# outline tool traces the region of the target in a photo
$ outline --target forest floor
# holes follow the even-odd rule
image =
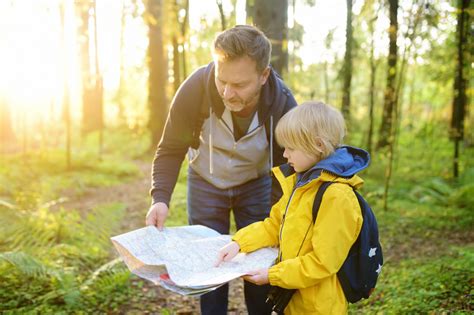
[[[145,226],[145,218],[149,205],[148,192],[150,188],[150,164],[142,161],[137,161],[141,174],[139,179],[111,187],[91,188],[79,197],[69,196],[67,202],[62,204],[65,208],[72,209],[76,209],[84,213],[88,212],[96,206],[101,204],[112,203],[123,203],[126,207],[126,214],[119,232],[124,233]],[[195,298],[182,296],[169,291],[148,281],[144,280],[132,275],[131,280],[131,285],[135,287],[134,292],[139,292],[137,296],[130,297],[130,302],[122,306],[120,314],[171,314],[184,315],[199,314],[199,299]],[[229,314],[247,314],[243,295],[243,282],[240,278],[230,282],[229,295]],[[112,255],[116,255],[115,251]]]
[[[84,213],[98,205],[108,203],[123,203],[126,207],[126,213],[119,232],[122,233],[143,227],[145,222],[145,215],[149,205],[148,193],[150,182],[150,162],[136,161],[141,173],[138,179],[110,187],[96,188],[88,190],[79,197],[69,196],[69,201],[62,205],[66,208],[77,209]],[[199,314],[199,299],[179,295],[166,290],[149,282],[132,275],[130,282],[135,296],[130,296],[130,300],[120,308],[120,314],[177,314],[182,315]],[[433,254],[446,251],[453,246],[472,243],[474,239],[474,231],[466,231],[443,235],[425,232],[421,235],[385,244],[384,249],[385,262],[393,264],[408,258],[423,257],[428,257]],[[229,314],[247,314],[243,296],[243,284],[241,278],[230,282],[229,297]],[[111,255],[117,255],[112,249]]]

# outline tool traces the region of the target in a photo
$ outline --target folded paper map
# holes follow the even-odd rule
[[[140,277],[161,285],[165,288],[183,295],[189,295],[198,296],[213,290],[222,285],[251,271],[270,267],[276,259],[278,252],[276,248],[263,248],[248,254],[240,253],[232,261],[224,262],[219,266],[215,266],[219,250],[231,240],[230,235],[221,235],[216,231],[200,225],[171,227],[159,231],[155,226],[149,226],[110,238],[121,257],[132,273]]]

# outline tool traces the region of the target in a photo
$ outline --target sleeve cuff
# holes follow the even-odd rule
[[[278,265],[273,265],[275,266],[270,267],[268,272],[268,276],[269,282],[271,285],[278,285],[280,281],[279,282],[278,272],[279,274],[279,269]]]

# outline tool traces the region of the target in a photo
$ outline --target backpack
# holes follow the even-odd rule
[[[347,257],[337,274],[340,283],[342,287],[347,300],[352,303],[357,302],[363,298],[368,298],[374,290],[377,280],[382,268],[383,260],[382,248],[379,241],[378,226],[375,216],[371,208],[364,198],[354,189],[356,195],[362,212],[363,222],[358,238],[351,248]],[[319,210],[323,195],[326,190],[333,182],[324,182],[319,188],[314,201],[312,215],[314,225]]]

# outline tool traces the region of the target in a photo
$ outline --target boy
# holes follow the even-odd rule
[[[221,249],[217,263],[231,260],[239,251],[250,252],[263,247],[279,246],[279,256],[275,265],[269,268],[250,272],[244,279],[259,285],[268,284],[289,289],[297,289],[284,311],[285,314],[346,314],[348,304],[338,279],[337,274],[360,231],[363,219],[357,198],[353,191],[363,184],[362,179],[355,174],[367,167],[370,159],[369,154],[364,150],[347,146],[340,146],[345,132],[344,119],[339,111],[332,107],[319,102],[306,102],[285,114],[276,126],[276,135],[278,143],[285,148],[284,155],[289,163],[273,169],[275,175],[282,186],[283,196],[271,209],[270,216],[263,221],[254,223],[236,233],[232,242]],[[324,194],[316,221],[312,225],[312,208],[315,196],[320,185],[328,181],[333,183]]]

